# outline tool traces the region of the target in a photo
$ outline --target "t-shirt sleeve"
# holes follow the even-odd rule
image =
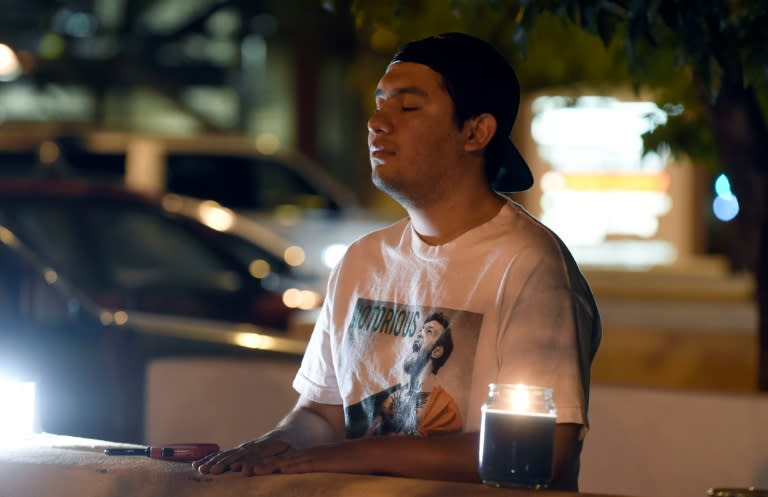
[[[569,283],[568,272],[558,251],[550,254],[531,251],[520,255],[510,266],[505,279],[504,292],[499,297],[502,301],[498,307],[502,313],[499,317],[501,323],[497,344],[498,383],[521,383],[552,388],[558,423],[576,423],[586,426],[585,397],[582,385],[577,344],[578,323],[575,312],[580,300]]]
[[[304,354],[301,365],[293,382],[293,388],[303,396],[318,403],[339,405],[343,402],[340,394],[334,365],[329,328],[329,314],[330,300],[327,299],[322,308]]]

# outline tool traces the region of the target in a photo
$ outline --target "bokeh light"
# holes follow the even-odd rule
[[[294,267],[300,266],[304,263],[306,259],[306,255],[304,251],[301,247],[297,246],[292,246],[287,248],[284,252],[284,259],[286,263]]]
[[[725,174],[720,174],[716,179],[714,187],[716,196],[713,202],[712,209],[715,216],[719,221],[728,222],[735,218],[739,212],[739,205],[738,200],[731,190],[730,182],[728,178]]]
[[[20,63],[13,49],[7,45],[0,43],[0,81],[12,81],[20,75]]]
[[[333,269],[338,263],[342,258],[346,252],[348,248],[347,244],[336,243],[328,246],[323,250],[321,256],[323,264],[329,269]]]
[[[268,276],[271,271],[271,267],[268,261],[261,259],[257,259],[252,261],[249,265],[249,272],[253,277],[258,279],[262,279]]]
[[[230,209],[223,207],[214,201],[208,200],[201,203],[198,210],[200,217],[205,224],[215,230],[224,232],[230,229],[234,223],[234,214]]]

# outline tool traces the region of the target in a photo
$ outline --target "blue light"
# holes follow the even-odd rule
[[[722,221],[727,222],[735,218],[739,211],[739,204],[737,198],[732,192],[730,182],[728,178],[725,174],[720,174],[715,181],[714,188],[717,195],[713,202],[713,212],[716,218]]]
[[[720,174],[716,179],[714,187],[715,191],[718,196],[733,196],[732,192],[729,179],[725,174]]]
[[[713,202],[713,212],[717,219],[727,222],[735,218],[739,211],[739,206],[738,201],[735,196],[729,192],[725,195],[718,195]]]

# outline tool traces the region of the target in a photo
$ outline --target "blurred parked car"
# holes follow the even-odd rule
[[[99,305],[112,310],[132,310],[254,324],[287,330],[303,311],[320,305],[321,295],[302,287],[304,276],[271,247],[262,247],[189,218],[174,214],[163,207],[162,200],[128,190],[119,183],[66,177],[17,176],[3,178],[0,184],[0,221],[44,259],[57,266],[64,275]],[[302,300],[287,298],[298,294]]]
[[[153,182],[159,181],[161,190],[189,197],[211,200],[250,217],[300,246],[306,254],[306,269],[325,277],[352,241],[373,230],[386,226],[394,220],[391,215],[383,215],[363,206],[357,193],[338,181],[319,165],[301,154],[289,152],[260,153],[253,140],[240,136],[156,137],[113,132],[81,132],[75,135],[63,136],[51,135],[48,140],[10,136],[6,140],[0,133],[0,155],[7,154],[10,161],[30,163],[36,152],[43,164],[63,164],[75,171],[93,176],[107,176],[133,183],[141,183],[140,187],[158,188]],[[247,238],[254,236],[246,225],[234,229]]]
[[[363,207],[356,193],[334,179],[318,165],[300,154],[268,155],[259,154],[255,150],[234,152],[218,151],[190,151],[181,147],[169,147],[165,155],[168,191],[190,196],[214,200],[271,228],[299,245],[307,255],[307,268],[316,273],[327,275],[344,253],[349,244],[366,233],[390,224],[392,220]],[[237,231],[243,236],[249,237],[247,226]]]
[[[7,228],[0,226],[0,379],[36,383],[36,427],[39,431],[107,440],[143,443],[145,368],[151,359],[170,356],[228,356],[257,361],[268,356],[298,363],[305,345],[303,341],[283,337],[273,330],[248,324],[238,324],[138,312],[108,311],[92,302],[52,266],[30,250]],[[3,415],[12,409],[11,399],[3,398]]]

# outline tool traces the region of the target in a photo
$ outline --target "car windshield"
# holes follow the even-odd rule
[[[157,282],[159,278],[169,278],[175,281],[183,281],[202,286],[214,286],[235,291],[239,289],[238,277],[218,254],[202,244],[179,225],[168,222],[163,218],[143,209],[90,210],[88,222],[92,223],[92,231],[101,230],[103,235],[94,240],[100,246],[100,252],[113,254],[111,260],[115,277],[122,286],[131,287]]]
[[[222,290],[238,291],[241,283],[227,258],[201,242],[183,227],[147,209],[104,202],[97,207],[67,200],[67,202],[28,202],[23,206],[0,208],[0,221],[13,229],[33,248],[68,274],[71,279],[86,289],[114,283],[123,288],[133,288],[154,284],[185,284],[202,287],[215,287]],[[110,281],[99,281],[106,276]]]

